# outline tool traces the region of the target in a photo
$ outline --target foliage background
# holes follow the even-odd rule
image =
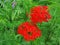
[[[60,0],[0,0],[0,45],[60,45]],[[41,24],[37,24],[39,28],[40,28],[42,32],[42,36],[39,38],[33,41],[28,42],[24,40],[22,36],[17,34],[17,32],[16,32],[19,25],[24,22],[27,21],[28,21],[28,19],[26,15],[26,12],[29,12],[30,8],[34,6],[36,6],[37,5],[47,5],[49,8],[49,13],[51,14],[52,18],[49,22],[44,22]]]

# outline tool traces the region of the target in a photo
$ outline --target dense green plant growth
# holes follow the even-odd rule
[[[15,1],[11,0],[0,0],[0,45],[60,45],[60,0],[13,0]],[[52,17],[50,21],[49,19],[49,22],[44,22],[41,24],[37,24],[37,26],[41,29],[42,33],[42,36],[39,38],[33,41],[29,42],[25,41],[22,36],[17,34],[17,29],[20,24],[26,21],[28,21],[28,17],[26,16],[26,12],[30,12],[30,8],[36,5],[47,5],[49,8],[49,12]]]

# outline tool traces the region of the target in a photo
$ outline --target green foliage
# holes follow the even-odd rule
[[[60,45],[60,0],[18,0],[12,1],[14,0],[0,0],[0,45]],[[20,24],[26,21],[29,21],[26,19],[28,19],[26,15],[26,12],[29,12],[31,7],[35,6],[36,5],[47,5],[49,7],[49,11],[52,17],[50,21],[48,22],[44,22],[41,24],[37,24],[37,26],[41,29],[42,33],[42,36],[39,38],[33,41],[29,42],[25,41],[23,38],[23,36],[17,34],[17,29]],[[11,5],[15,4],[14,5],[14,6]]]

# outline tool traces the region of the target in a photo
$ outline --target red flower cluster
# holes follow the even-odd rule
[[[30,13],[31,12],[30,14],[31,18],[30,18],[32,22],[36,24],[36,23],[41,22],[39,23],[46,22],[51,18],[51,17],[49,13],[48,12],[48,7],[46,6],[36,6],[32,8],[31,9]]]
[[[21,34],[24,38],[24,39],[28,41],[33,40],[39,37],[40,35],[41,37],[41,31],[36,27],[38,26],[35,26],[28,22],[26,22],[22,24],[18,27],[18,34]]]
[[[38,30],[40,29],[36,26],[36,22],[37,23],[41,22],[39,23],[46,22],[51,18],[51,17],[49,13],[48,12],[48,7],[46,6],[38,6],[31,8],[31,9],[29,17],[30,15],[30,19],[32,23],[28,22],[26,22],[22,24],[18,27],[18,32],[17,30],[18,34],[21,34],[24,38],[24,39],[28,41],[33,40],[41,36],[41,30]],[[27,14],[28,16],[28,13]]]

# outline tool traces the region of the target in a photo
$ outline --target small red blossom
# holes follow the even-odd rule
[[[22,24],[18,27],[17,33],[18,31],[18,34],[21,34],[24,38],[24,39],[28,41],[33,40],[34,40],[39,37],[41,36],[41,30],[38,29],[37,26],[30,24],[32,23],[26,22]]]
[[[48,6],[36,6],[32,8],[31,7],[30,15],[31,17],[30,18],[33,23],[38,23],[38,22],[42,23],[43,22],[47,22],[51,17],[48,11]]]

